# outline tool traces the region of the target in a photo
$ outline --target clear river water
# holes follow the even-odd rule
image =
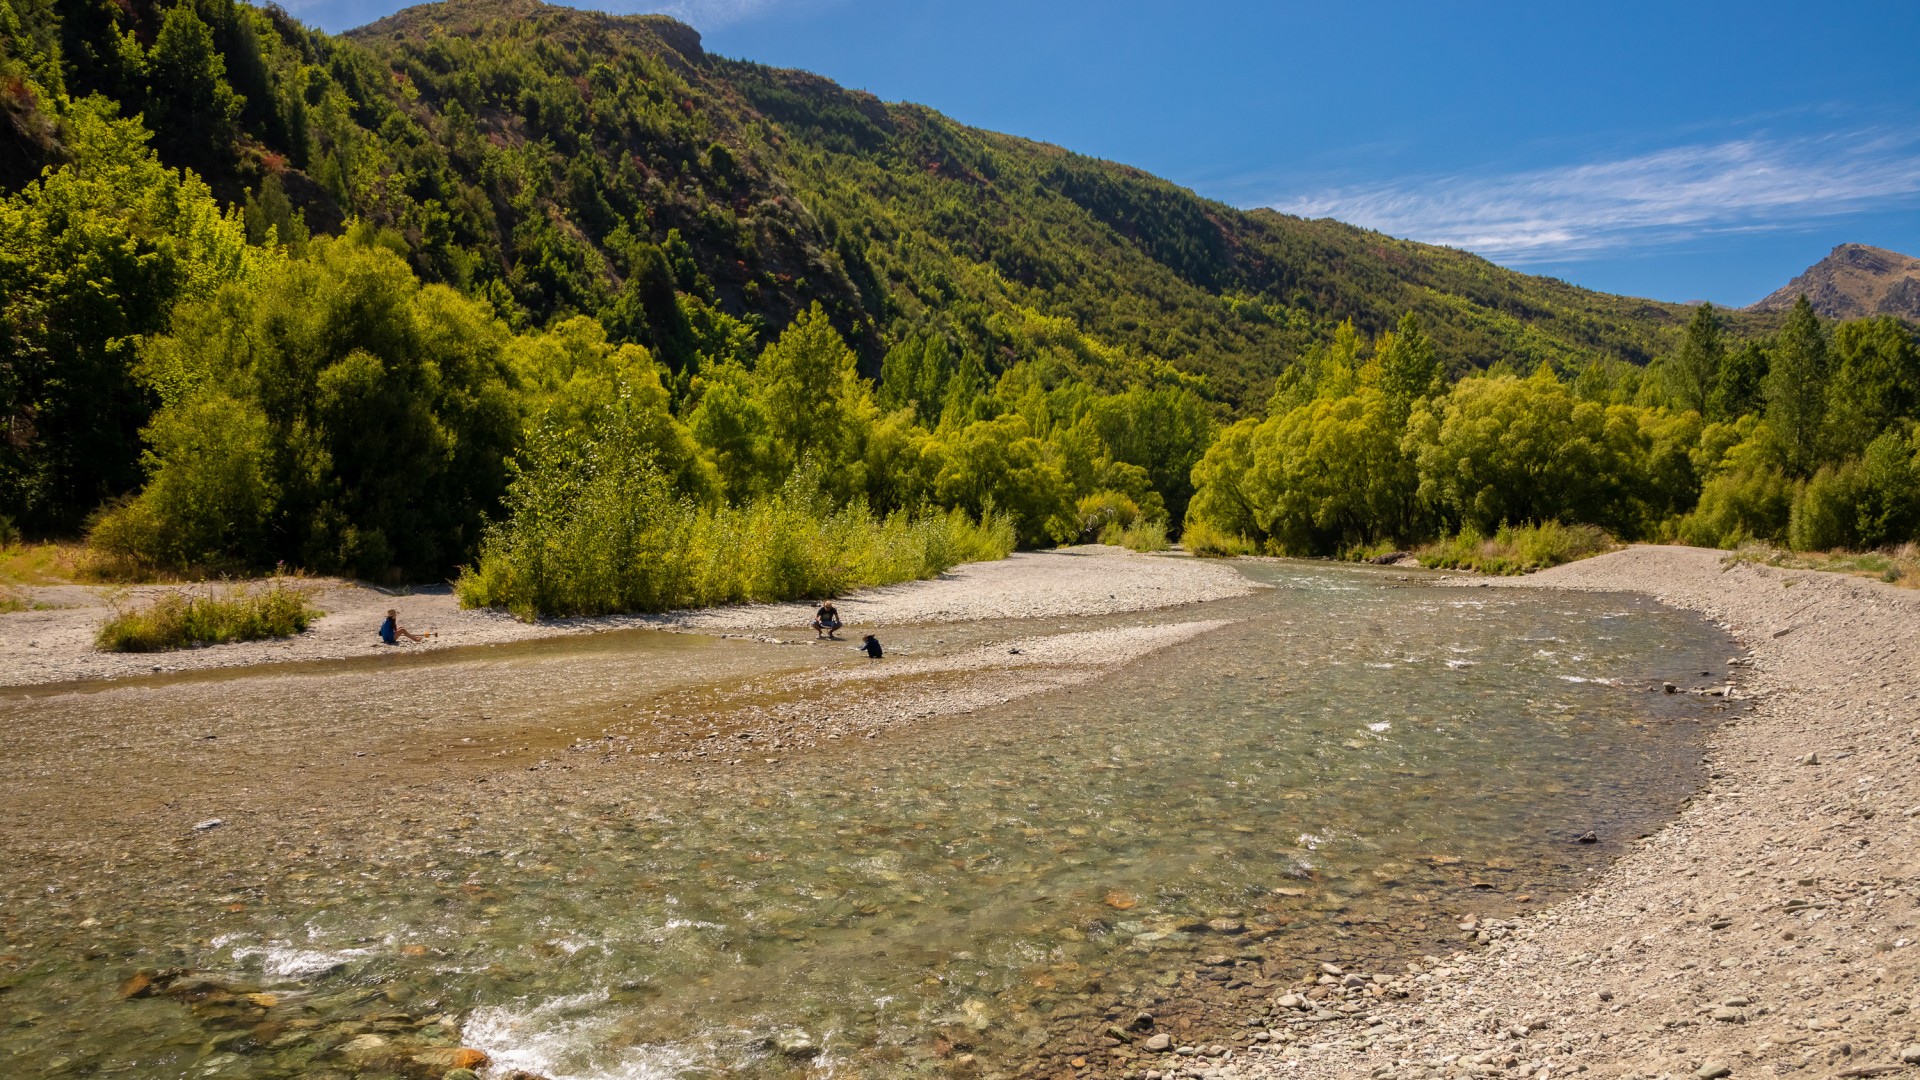
[[[1077,685],[693,780],[661,765],[562,771],[521,766],[487,784],[488,754],[597,735],[617,710],[690,687],[750,684],[817,661],[809,650],[648,631],[436,656],[412,665],[366,661],[0,695],[0,758],[26,794],[7,801],[0,864],[0,1075],[255,1078],[440,1075],[457,1046],[486,1051],[499,1078],[517,1069],[552,1080],[712,1077],[1013,1075],[1061,1045],[1100,1052],[1111,1016],[1172,1009],[1199,986],[1233,1022],[1272,985],[1323,960],[1354,964],[1459,947],[1463,913],[1509,913],[1565,895],[1676,809],[1700,780],[1699,734],[1727,705],[1658,687],[1721,682],[1735,646],[1711,624],[1634,596],[1444,587],[1426,575],[1318,563],[1246,562],[1243,571],[1271,588],[1234,600],[1103,620],[1045,619],[1022,633],[1207,618],[1230,624]],[[983,638],[996,628],[896,628],[891,639],[928,654]],[[338,758],[370,753],[389,763],[345,789],[314,780]]]

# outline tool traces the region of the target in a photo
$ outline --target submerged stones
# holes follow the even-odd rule
[[[809,1033],[799,1029],[792,1029],[777,1034],[769,1038],[767,1042],[768,1048],[783,1056],[798,1058],[811,1058],[818,1053],[818,1045]]]
[[[456,1048],[433,1048],[413,1054],[410,1059],[414,1064],[431,1069],[471,1071],[486,1067],[491,1061],[485,1052],[473,1048],[460,1047]],[[440,1080],[448,1080],[444,1072]]]
[[[1406,798],[1449,805],[1451,780],[1426,764],[1448,725],[1397,712],[1391,738],[1364,740],[1377,764],[1309,785],[1293,780],[1292,741],[1336,740],[1351,728],[1353,693],[1333,676],[1367,667],[1327,668],[1313,655],[1312,679],[1258,670],[1235,676],[1222,702],[1163,701],[1117,675],[1106,694],[1134,693],[1128,724],[1109,724],[1106,699],[1020,724],[962,725],[886,751],[836,746],[833,759],[785,758],[799,779],[760,779],[735,769],[686,795],[583,780],[580,792],[533,774],[498,775],[484,798],[375,816],[363,831],[314,829],[314,845],[258,852],[263,889],[242,888],[243,858],[283,833],[254,824],[224,830],[213,856],[228,860],[151,928],[118,932],[186,943],[177,962],[252,969],[261,987],[194,985],[220,1012],[197,1013],[196,1042],[243,1028],[257,1043],[232,1047],[267,1067],[346,1075],[346,1049],[407,1080],[469,1080],[452,1023],[430,1034],[405,1017],[461,1002],[492,1001],[527,1025],[571,1022],[545,1006],[609,981],[619,987],[571,1008],[616,1022],[620,1039],[686,1043],[690,1056],[776,1073],[799,1071],[828,1045],[856,1071],[880,1053],[924,1054],[954,1067],[972,1051],[993,1071],[1035,1055],[1061,1065],[1080,1055],[1106,1076],[1145,1064],[1213,1065],[1203,1048],[1280,1039],[1261,1030],[1235,1040],[1224,1033],[1271,1023],[1291,1044],[1399,995],[1403,981],[1367,975],[1408,936],[1428,948],[1482,928],[1464,909],[1506,913],[1498,894],[1553,894],[1578,820],[1638,829],[1632,816],[1591,813],[1581,769],[1513,788],[1511,816],[1492,801],[1479,835],[1402,838]],[[755,1035],[700,1046],[674,1024],[691,973],[714,978],[710,1022]],[[1552,718],[1496,740],[1501,768],[1519,775],[1562,752]],[[673,717],[717,759],[775,752],[771,739]],[[1473,707],[1505,715],[1497,703],[1538,689],[1490,659],[1475,671]],[[1177,662],[1195,669],[1266,664],[1265,653],[1231,641],[1192,647]],[[791,962],[832,975],[826,992],[741,968]],[[856,1014],[835,995],[853,984],[900,1004]],[[1688,700],[1615,695],[1592,708],[1694,708]],[[168,979],[153,971],[128,980],[126,997],[154,997]],[[1331,957],[1329,984],[1291,988],[1286,980]],[[1544,852],[1527,820],[1560,821],[1558,853]],[[899,1032],[937,1016],[937,1032],[921,1047]],[[1384,689],[1424,695],[1422,681],[1398,674]],[[1276,709],[1300,721],[1300,735],[1271,729]],[[881,1057],[869,1075],[902,1075],[907,1065]],[[610,979],[598,950],[621,955]],[[341,968],[317,968],[329,955],[352,956]]]
[[[256,1055],[271,1054],[290,1064],[329,1060],[346,1069],[396,1075],[412,1080],[472,1080],[492,1062],[483,1050],[453,1044],[458,1034],[451,1019],[443,1015],[422,1016],[407,1012],[367,1011],[390,1007],[388,993],[363,987],[339,994],[318,995],[306,988],[265,989],[225,974],[199,973],[183,969],[141,969],[119,985],[120,1000],[166,998],[185,1007],[206,1032],[206,1048],[222,1050],[194,1071],[196,1076],[225,1076],[226,1063],[207,1071],[211,1062],[231,1060],[231,1068],[244,1071]]]

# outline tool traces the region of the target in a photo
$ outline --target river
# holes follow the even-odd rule
[[[740,702],[788,700],[794,674],[854,662],[841,652],[645,630],[445,653],[0,693],[0,756],[10,790],[0,824],[0,1071],[9,1076],[256,1077],[441,1076],[466,1046],[491,1056],[485,1075],[591,1080],[721,1076],[1011,1076],[1074,1057],[1093,1075],[1137,1069],[1146,1025],[1205,1042],[1259,1022],[1261,1003],[1317,963],[1375,963],[1461,947],[1463,915],[1502,916],[1563,896],[1668,817],[1700,782],[1700,733],[1732,705],[1659,688],[1720,683],[1736,646],[1710,623],[1630,595],[1460,588],[1419,573],[1317,563],[1247,561],[1241,569],[1268,587],[1248,597],[1131,616],[888,629],[888,644],[903,656],[936,657],[1007,637],[1206,619],[1225,625],[1087,681],[862,738],[797,740],[740,725]]]

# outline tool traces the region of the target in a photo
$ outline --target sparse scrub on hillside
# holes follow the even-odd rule
[[[310,605],[308,590],[277,580],[261,588],[238,588],[226,591],[169,592],[145,605],[118,607],[96,634],[96,647],[103,651],[155,652],[201,645],[290,637],[305,630],[321,613]]]

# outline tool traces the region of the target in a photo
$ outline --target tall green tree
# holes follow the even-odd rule
[[[674,272],[663,249],[653,243],[633,242],[622,252],[628,264],[628,275],[617,297],[602,318],[613,339],[647,345],[671,370],[679,371],[693,361],[698,348],[694,333],[676,295]]]
[[[1726,351],[1719,319],[1711,304],[1703,303],[1696,309],[1685,330],[1678,348],[1666,360],[1664,371],[1668,391],[1676,408],[1694,411],[1704,417],[1709,414],[1711,398],[1717,386]]]
[[[878,395],[882,406],[891,409],[912,407],[920,421],[928,427],[938,423],[945,400],[947,383],[953,371],[952,350],[946,337],[940,334],[911,333],[890,348],[883,360]]]
[[[1800,476],[1810,476],[1821,460],[1830,368],[1827,334],[1805,295],[1801,295],[1792,308],[1771,350],[1769,371],[1763,383],[1766,419],[1784,448],[1788,472]]]
[[[877,412],[869,386],[858,374],[856,356],[830,322],[820,304],[805,311],[761,354],[754,372],[756,398],[764,414],[781,475],[790,474],[806,460],[822,471],[821,486],[844,498],[865,488],[862,445]]]
[[[229,151],[245,101],[227,82],[225,58],[216,45],[212,29],[199,17],[191,3],[179,3],[167,10],[148,58],[149,94],[148,115],[157,130],[202,162],[223,159]]]
[[[1395,404],[1381,391],[1369,387],[1348,396],[1319,398],[1268,421],[1255,434],[1246,488],[1261,528],[1285,553],[1300,555],[1335,554],[1345,548],[1386,540],[1411,540],[1417,481],[1413,460],[1402,448],[1403,424]]]
[[[1421,498],[1448,521],[1490,533],[1503,524],[1539,523],[1552,520],[1598,524],[1629,534],[1641,526],[1647,492],[1645,461],[1648,439],[1631,408],[1580,401],[1543,365],[1532,377],[1492,376],[1462,380],[1445,399],[1417,408],[1408,426],[1407,447],[1416,456]]]
[[[498,504],[521,433],[522,410],[511,391],[505,332],[485,307],[442,286],[422,286],[403,260],[361,229],[344,238],[312,240],[308,255],[177,310],[170,331],[143,347],[141,373],[168,401],[155,427],[167,431],[173,446],[266,447],[265,486],[275,494],[263,557],[281,558],[313,569],[416,578],[446,572],[473,549],[484,516]],[[168,503],[170,493],[200,491],[199,483],[175,483],[170,469],[189,467],[186,455],[161,455],[141,497],[104,520],[95,535],[129,545],[129,558],[164,550],[164,544],[139,536],[141,522],[178,520],[185,508]],[[190,422],[214,423],[229,412],[200,405],[210,395],[227,395],[264,418],[265,436],[248,442],[193,435]],[[563,397],[581,381],[554,377],[553,397]],[[664,395],[641,381],[664,412]]]
[[[1832,372],[1827,391],[1827,452],[1836,459],[1855,456],[1899,418],[1913,416],[1920,407],[1920,353],[1911,330],[1898,319],[1883,317],[1846,322],[1835,327],[1831,338]]]
[[[937,496],[944,505],[959,507],[976,516],[990,511],[1012,515],[1022,544],[1032,545],[1069,539],[1078,533],[1072,489],[1047,443],[1034,435],[1026,418],[1015,413],[977,422],[957,432],[947,442],[936,481]]]
[[[206,295],[247,273],[253,261],[238,214],[224,212],[195,175],[165,168],[148,146],[148,134],[137,121],[118,118],[112,102],[94,96],[71,104],[63,120],[68,161],[0,203],[0,426],[0,506],[32,528],[69,530],[101,502],[133,489],[141,480],[139,432],[150,418],[157,399],[133,374],[139,339],[164,329],[177,302]]]
[[[1416,400],[1432,396],[1444,390],[1445,384],[1438,356],[1430,338],[1423,332],[1418,316],[1410,311],[1402,316],[1395,331],[1383,335],[1376,347],[1376,358],[1379,365],[1379,386],[1389,402],[1404,415]]]
[[[1195,492],[1184,519],[1184,527],[1203,524],[1231,537],[1236,536],[1259,542],[1267,539],[1254,493],[1249,489],[1248,478],[1253,465],[1254,444],[1263,421],[1259,418],[1248,418],[1224,428],[1190,473]]]
[[[1765,406],[1764,385],[1770,366],[1770,356],[1765,346],[1759,341],[1749,341],[1727,355],[1720,368],[1709,404],[1709,418],[1717,422],[1730,422],[1742,416],[1760,412]]]
[[[1159,493],[1174,523],[1183,520],[1193,492],[1191,475],[1213,437],[1215,425],[1206,403],[1189,387],[1176,385],[1151,387],[1139,387],[1094,401],[1089,411],[1092,423],[1112,459],[1142,468],[1154,490]]]

